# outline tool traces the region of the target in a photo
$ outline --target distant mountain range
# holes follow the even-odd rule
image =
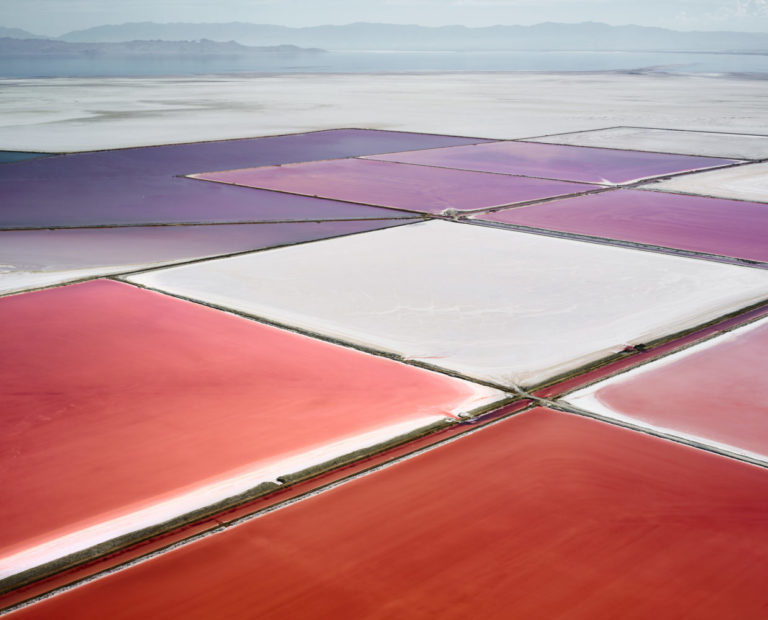
[[[46,56],[65,57],[156,56],[176,56],[227,57],[270,54],[321,53],[325,50],[300,48],[292,45],[263,46],[259,47],[245,46],[232,41],[224,43],[204,39],[196,41],[163,41],[157,40],[145,41],[82,43],[67,42],[59,40],[0,37],[0,55],[10,57]]]
[[[43,37],[18,28],[9,28],[0,26],[0,38],[9,37],[7,38],[27,39],[38,38],[43,39],[48,37]]]
[[[102,26],[70,32],[57,39],[68,42],[87,43],[164,40],[168,41],[187,41],[234,42],[248,46],[264,46],[289,45],[334,50],[367,50],[454,51],[485,50],[655,51],[734,52],[768,53],[768,33],[718,32],[680,32],[666,29],[636,26],[614,26],[591,22],[577,24],[545,23],[532,26],[497,26],[478,28],[459,26],[433,27],[388,24],[358,23],[340,26],[322,26],[301,28],[243,23],[158,23],[147,22]],[[0,28],[0,37],[33,38],[37,36],[17,29]]]

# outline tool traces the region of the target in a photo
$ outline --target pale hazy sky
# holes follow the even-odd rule
[[[134,21],[179,22],[220,22],[237,21],[302,26],[326,24],[343,24],[360,21],[413,24],[436,26],[454,24],[477,26],[500,24],[531,24],[546,21],[570,22],[597,21],[613,24],[634,24],[665,27],[683,30],[727,30],[768,31],[768,0],[0,0],[0,26],[22,28],[39,34],[56,35],[75,29]]]

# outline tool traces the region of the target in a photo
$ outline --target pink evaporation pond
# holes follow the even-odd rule
[[[582,408],[613,417],[618,417],[698,439],[740,452],[746,452],[763,461],[768,458],[768,321],[764,319],[755,323],[627,373],[610,379],[565,397],[570,402]]]
[[[448,209],[469,210],[499,206],[589,191],[591,186],[565,182],[416,166],[388,162],[358,159],[341,159],[297,164],[195,174],[193,178],[250,187],[429,213],[438,214]]]
[[[452,147],[379,155],[366,156],[365,159],[407,163],[496,173],[605,184],[617,184],[676,173],[731,164],[738,160],[608,149],[521,142],[496,142],[477,145]]]
[[[276,478],[429,425],[503,397],[501,393],[477,385],[299,335],[216,310],[118,282],[98,281],[2,298],[0,308],[4,353],[0,360],[0,470],[3,474],[3,500],[0,510],[0,576],[5,577],[91,545],[162,522]]]
[[[9,617],[21,620],[44,618],[120,619],[129,618],[447,618],[545,618],[646,620],[650,618],[763,619],[768,601],[768,520],[764,519],[768,472],[763,469],[606,424],[538,408],[405,461],[21,609]]]
[[[620,190],[611,192],[575,197],[570,199],[476,215],[475,219],[613,239],[758,261],[768,262],[768,205],[755,203],[635,190]]]

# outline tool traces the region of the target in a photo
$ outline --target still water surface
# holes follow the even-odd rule
[[[387,52],[366,51],[358,52],[294,53],[290,54],[274,53],[237,57],[155,57],[150,59],[133,57],[87,58],[78,57],[36,58],[0,57],[0,78],[51,77],[148,76],[260,73],[367,73],[424,71],[431,72],[454,71],[526,71],[569,72],[616,71],[625,72],[640,71],[681,74],[690,73],[733,73],[752,74],[758,77],[768,76],[768,54],[737,54],[653,52]]]

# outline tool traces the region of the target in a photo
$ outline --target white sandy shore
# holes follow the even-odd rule
[[[277,134],[340,127],[360,127],[417,131],[495,138],[519,138],[621,125],[759,133],[768,126],[768,81],[726,77],[600,73],[446,73],[438,74],[302,74],[271,76],[215,76],[191,78],[82,78],[14,79],[0,81],[0,150],[70,151]]]

